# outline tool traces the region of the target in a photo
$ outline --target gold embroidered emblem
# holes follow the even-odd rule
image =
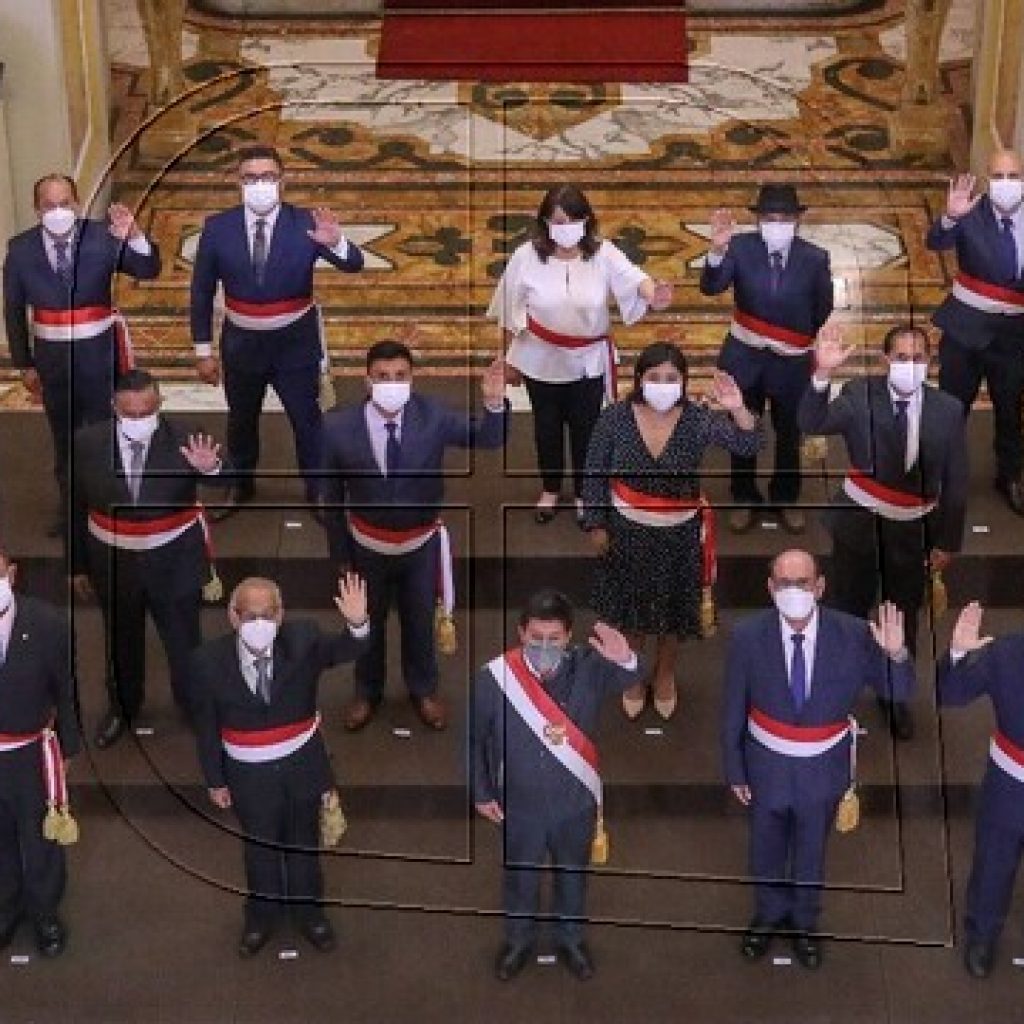
[[[565,741],[567,732],[565,726],[546,723],[543,730],[545,738],[553,745],[560,745]]]

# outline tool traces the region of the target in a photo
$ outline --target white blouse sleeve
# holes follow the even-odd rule
[[[611,242],[603,240],[599,256],[604,260],[609,286],[617,302],[623,324],[629,325],[637,322],[645,316],[648,310],[648,304],[640,295],[638,289],[641,283],[649,278],[647,274],[634,265],[625,254]]]
[[[527,313],[525,297],[524,270],[533,242],[527,242],[516,249],[508,261],[501,278],[496,287],[486,314],[487,318],[495,320],[502,329],[518,334],[525,330],[527,325]]]

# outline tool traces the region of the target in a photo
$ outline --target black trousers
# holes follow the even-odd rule
[[[133,571],[118,572],[115,562],[111,574],[98,575],[93,581],[101,607],[107,641],[107,690],[111,706],[130,719],[136,717],[144,702],[146,673],[146,613],[151,616],[160,638],[168,663],[171,687],[176,704],[188,714],[191,710],[189,683],[189,661],[191,654],[202,642],[200,613],[202,600],[201,590],[177,596],[166,596],[161,586],[162,580],[141,581]]]
[[[513,945],[532,945],[537,935],[541,875],[550,857],[553,879],[552,907],[554,940],[559,945],[573,945],[581,941],[584,921],[587,874],[596,821],[596,811],[592,809],[569,817],[550,817],[517,813],[507,816],[504,825],[504,857],[503,900],[506,940]]]
[[[996,478],[1003,481],[1018,479],[1024,466],[1024,448],[1022,444],[1022,401],[1024,397],[1024,336],[998,335],[987,348],[979,351],[969,349],[945,332],[940,341],[939,385],[942,390],[958,398],[968,413],[977,397],[982,379],[986,382],[994,413],[994,431],[993,446],[996,462]]]
[[[353,544],[355,569],[366,578],[370,620],[371,640],[369,650],[356,661],[354,668],[355,693],[377,705],[382,699],[387,679],[387,623],[391,606],[396,605],[400,624],[402,676],[409,693],[416,698],[435,694],[438,683],[438,671],[434,627],[437,587],[439,540],[435,535],[418,550],[402,555],[382,555]]]
[[[846,544],[840,534],[833,535],[832,571],[829,577],[832,605],[840,610],[866,619],[880,594],[882,600],[892,601],[903,613],[907,648],[916,658],[919,614],[924,599],[927,572],[926,561],[929,551],[925,525],[920,522],[892,522],[875,516],[875,543],[867,549]]]
[[[66,871],[64,850],[61,846],[43,838],[42,825],[46,807],[46,797],[42,774],[41,751],[37,742],[16,750],[0,753],[0,929],[4,929],[24,913],[37,926],[46,924],[55,917],[65,886]]]
[[[587,378],[565,383],[549,383],[526,377],[524,381],[533,410],[536,454],[544,490],[550,493],[560,493],[565,467],[564,447],[566,430],[569,436],[572,469],[574,474],[574,493],[577,498],[581,496],[583,475],[590,438],[601,411],[604,394],[604,377]]]
[[[244,855],[247,889],[245,916],[247,925],[259,927],[272,924],[285,904],[289,904],[297,919],[312,922],[322,917],[323,882],[318,853],[320,843],[319,820],[322,794],[301,769],[302,753],[268,764],[247,764],[225,757],[226,779],[234,808],[245,836]],[[316,737],[310,743],[322,742]]]

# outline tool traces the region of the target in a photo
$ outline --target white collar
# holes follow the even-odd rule
[[[368,421],[371,427],[381,431],[385,430],[388,423],[395,423],[399,433],[401,432],[405,408],[405,406],[397,412],[394,416],[388,417],[383,414],[370,398],[366,403],[367,414]]]
[[[816,638],[819,618],[819,607],[816,603],[809,620],[801,633],[805,638],[805,650],[807,644],[813,644]],[[785,642],[789,642],[793,636],[797,634],[787,619],[780,612],[778,615],[781,625],[782,637]]]

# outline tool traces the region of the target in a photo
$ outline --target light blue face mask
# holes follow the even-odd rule
[[[550,677],[558,670],[565,656],[566,652],[564,648],[556,644],[550,643],[528,643],[524,643],[524,654],[530,664],[542,678]]]

